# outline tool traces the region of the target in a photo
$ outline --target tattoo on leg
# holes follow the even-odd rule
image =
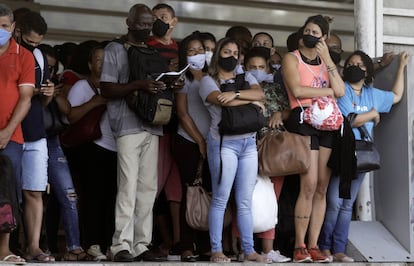
[[[295,219],[308,219],[311,217],[309,216],[295,216]]]

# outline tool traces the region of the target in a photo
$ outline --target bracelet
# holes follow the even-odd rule
[[[327,68],[328,72],[331,72],[336,70],[337,69],[336,66],[328,66]]]

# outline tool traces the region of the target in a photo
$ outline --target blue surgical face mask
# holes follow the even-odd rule
[[[274,78],[272,73],[269,74],[262,70],[254,69],[256,70],[250,70],[246,72],[249,73],[253,75],[259,83],[263,82],[267,82],[270,83],[274,82]]]
[[[0,46],[4,46],[9,40],[11,37],[11,32],[8,31],[4,29],[0,29]]]
[[[238,64],[237,64],[234,70],[235,73],[237,74],[241,74],[245,72],[243,66],[244,65]]]

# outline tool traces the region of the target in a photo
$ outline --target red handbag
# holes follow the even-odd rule
[[[87,113],[80,119],[76,122],[70,125],[60,136],[61,143],[66,147],[74,147],[91,142],[102,137],[100,126],[100,122],[103,114],[106,110],[106,105],[99,105],[91,110]]]

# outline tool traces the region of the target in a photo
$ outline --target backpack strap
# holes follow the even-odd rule
[[[41,74],[40,85],[43,82],[45,66],[45,61],[42,53],[40,49],[36,48],[33,50],[33,54],[37,62],[38,63],[41,70]]]

